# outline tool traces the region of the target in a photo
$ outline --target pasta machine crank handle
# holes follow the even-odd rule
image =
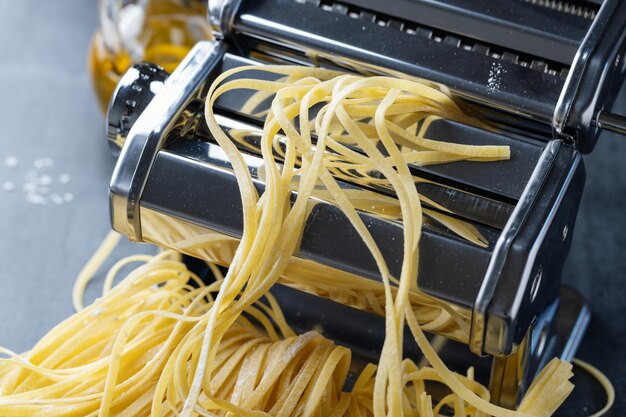
[[[625,116],[613,114],[605,111],[601,111],[598,115],[595,121],[596,125],[600,128],[622,135],[626,135],[626,118]]]

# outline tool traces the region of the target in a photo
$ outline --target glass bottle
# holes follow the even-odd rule
[[[206,1],[194,0],[99,0],[100,28],[94,33],[89,50],[88,65],[94,89],[101,109],[105,112],[112,94],[119,79],[132,64],[142,61],[147,61],[161,65],[168,72],[172,72],[195,43],[201,40],[211,39],[211,32],[206,19]]]

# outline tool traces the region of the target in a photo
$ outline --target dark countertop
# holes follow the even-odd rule
[[[114,163],[104,139],[103,119],[93,95],[86,67],[86,57],[91,35],[97,25],[96,1],[73,0],[8,2],[0,0],[0,124],[3,128],[0,143],[0,318],[0,345],[19,351],[27,350],[49,329],[72,313],[71,290],[76,275],[109,230],[107,186]],[[614,383],[618,396],[613,415],[619,415],[626,406],[626,324],[626,159],[626,138],[606,136],[592,155],[585,157],[588,179],[576,227],[572,251],[564,272],[564,281],[582,292],[588,299],[594,315],[578,356],[603,370]],[[146,246],[123,244],[118,252],[147,251]],[[98,293],[98,285],[92,285],[87,294],[92,298]],[[35,204],[38,195],[47,197],[47,205]]]

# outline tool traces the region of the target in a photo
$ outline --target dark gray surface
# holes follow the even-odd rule
[[[39,339],[46,330],[72,312],[70,291],[74,278],[84,262],[105,235],[108,228],[106,186],[113,164],[102,138],[103,122],[91,90],[85,63],[90,37],[97,20],[95,3],[78,0],[46,2],[36,1],[16,2],[1,0],[0,5],[0,121],[3,130],[0,145],[0,185],[9,180],[16,186],[12,192],[0,191],[0,313],[0,344],[19,351],[26,349]],[[32,167],[34,160],[48,157],[55,161],[55,174],[67,173],[72,177],[65,188],[74,195],[74,201],[68,204],[39,206],[27,203],[21,188],[26,174]],[[20,164],[12,170],[5,165],[5,157],[14,155]]]
[[[616,404],[611,415],[623,416],[626,409],[626,137],[607,135],[600,140],[595,151],[585,158],[587,173],[587,182],[578,216],[572,248],[563,272],[563,281],[577,289],[588,299],[592,312],[592,319],[578,355],[582,359],[593,364],[603,371],[613,382],[617,395]],[[621,114],[626,114],[626,104],[622,101],[620,105]]]
[[[0,144],[0,318],[0,345],[19,351],[27,350],[50,328],[72,313],[71,288],[78,272],[109,230],[107,187],[114,163],[104,137],[104,122],[92,91],[86,65],[86,57],[91,35],[97,24],[96,1],[31,1],[17,2],[0,0],[0,125],[2,129]],[[50,193],[72,193],[73,201],[59,205],[52,203],[42,206],[27,202],[23,187],[36,159],[53,159],[54,167],[38,170],[39,176],[49,175],[52,181]],[[8,168],[4,159],[13,155],[19,163],[15,168]],[[4,182],[11,182],[16,187],[11,192],[3,191]],[[61,184],[57,178],[65,173],[71,177],[67,184]],[[92,299],[98,290],[94,285],[89,295]]]
[[[29,1],[16,2],[0,0],[0,125],[2,129],[0,144],[0,318],[0,345],[19,351],[27,350],[50,328],[72,313],[71,290],[76,274],[108,231],[107,185],[114,162],[105,143],[103,129],[104,123],[92,92],[86,68],[86,53],[92,33],[97,24],[96,2],[83,0]],[[602,139],[596,151],[586,159],[588,182],[576,228],[572,252],[564,273],[564,280],[582,291],[591,303],[593,319],[579,356],[605,371],[614,382],[618,396],[614,415],[619,415],[626,406],[626,398],[618,394],[626,392],[626,325],[626,252],[626,138],[613,136]],[[72,193],[74,200],[63,204],[36,205],[26,202],[22,184],[35,159],[51,158],[56,165],[46,171],[52,179],[51,192]],[[14,168],[6,167],[6,156],[15,156],[19,164]],[[57,180],[64,172],[72,176],[69,183],[61,184]],[[12,192],[5,192],[2,187],[8,180],[16,186]],[[120,252],[147,249],[124,246]],[[88,297],[96,295],[97,286],[91,286]],[[585,406],[581,391],[577,398]]]

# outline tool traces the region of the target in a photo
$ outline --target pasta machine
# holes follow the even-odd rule
[[[602,129],[626,134],[626,117],[610,113],[626,70],[626,1],[443,0],[210,0],[208,18],[217,40],[198,43],[172,74],[148,62],[133,66],[120,81],[108,110],[107,137],[119,156],[109,190],[112,226],[134,241],[151,242],[228,265],[242,230],[241,204],[234,174],[224,153],[211,136],[202,116],[207,87],[221,72],[241,65],[292,64],[321,66],[365,74],[388,74],[396,77],[425,80],[442,86],[479,117],[489,121],[496,128],[486,130],[446,120],[432,122],[426,136],[459,143],[509,145],[511,160],[490,163],[461,162],[412,168],[419,192],[446,210],[445,215],[475,227],[487,242],[486,248],[455,235],[438,216],[426,217],[421,240],[417,288],[435,302],[450,307],[468,319],[466,327],[435,329],[433,337],[450,366],[462,372],[470,363],[489,383],[493,402],[513,408],[539,368],[554,356],[572,360],[589,320],[589,312],[579,292],[561,285],[561,270],[569,249],[585,179],[581,154],[591,152]],[[379,280],[376,264],[349,222],[332,202],[319,198],[311,202],[310,214],[297,252],[285,275],[300,274],[310,279],[343,275]],[[339,343],[346,343],[365,358],[375,358],[384,336],[383,320],[374,315],[282,285],[274,290],[293,326],[300,328],[318,327]],[[262,126],[261,113],[246,106],[251,97],[246,91],[226,93],[216,104],[219,124],[237,141],[260,191],[264,186],[257,169],[263,164],[258,148]],[[397,221],[363,209],[360,214],[381,249],[392,273],[399,272],[402,254],[402,230]],[[341,186],[388,199],[385,191],[346,179]],[[220,237],[220,248],[208,251],[193,240],[200,236]],[[407,342],[407,355],[418,355],[416,347]]]

